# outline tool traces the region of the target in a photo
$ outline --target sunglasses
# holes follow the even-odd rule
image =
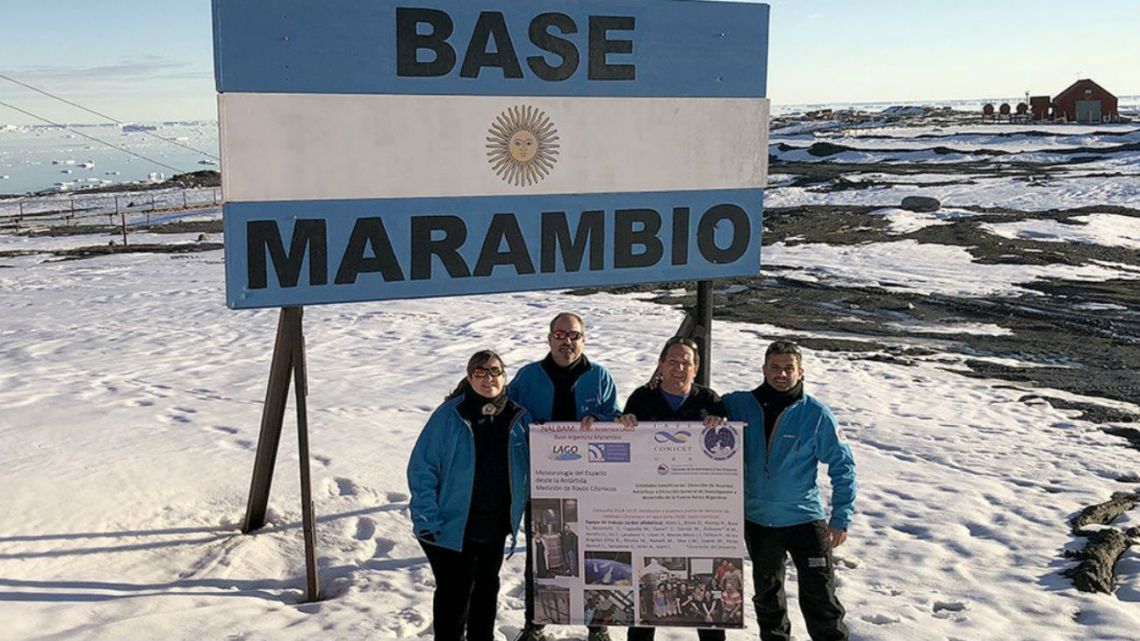
[[[562,340],[568,339],[573,342],[585,337],[583,333],[576,331],[570,331],[556,330],[550,333],[551,338],[561,341]]]
[[[505,375],[505,369],[498,367],[484,368],[486,367],[475,367],[471,373],[472,377],[479,379],[495,377],[495,378]]]

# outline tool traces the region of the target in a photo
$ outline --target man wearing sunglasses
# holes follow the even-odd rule
[[[550,323],[548,336],[549,352],[543,360],[523,366],[508,386],[507,393],[510,399],[529,411],[536,422],[564,421],[580,421],[587,430],[596,421],[613,421],[622,417],[617,402],[617,391],[611,375],[604,367],[589,360],[584,353],[586,338],[584,322],[577,314],[563,312],[555,316]],[[534,586],[531,580],[533,564],[531,544],[533,522],[528,503],[525,522],[527,526],[526,572],[525,625],[516,641],[544,641],[543,626],[534,624]],[[605,627],[589,627],[589,641],[610,641]]]

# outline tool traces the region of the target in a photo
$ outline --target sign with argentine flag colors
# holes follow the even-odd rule
[[[236,309],[730,277],[755,274],[759,271],[762,198],[767,172],[767,5],[673,0],[439,0],[214,0],[215,73],[219,98],[226,249],[227,305]]]

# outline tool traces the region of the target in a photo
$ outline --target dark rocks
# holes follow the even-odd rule
[[[1087,507],[1076,517],[1071,522],[1074,533],[1080,534],[1089,525],[1107,525],[1124,513],[1132,509],[1140,499],[1140,493],[1116,492],[1108,501]]]
[[[1140,451],[1140,430],[1131,427],[1113,426],[1101,428],[1108,434],[1126,439],[1131,447]]]
[[[1072,558],[1081,559],[1078,565],[1065,571],[1064,575],[1071,579],[1076,589],[1087,592],[1112,593],[1115,581],[1113,570],[1116,562],[1132,543],[1126,535],[1114,528],[1090,533],[1088,545],[1082,550],[1068,554]]]
[[[903,198],[900,207],[905,210],[921,213],[929,213],[938,211],[941,207],[941,202],[936,198],[924,196],[908,196]]]
[[[1126,410],[1100,404],[1066,400],[1055,397],[1029,394],[1020,398],[1019,402],[1031,402],[1035,401],[1044,402],[1057,409],[1074,410],[1081,412],[1079,419],[1098,424],[1117,423],[1130,423],[1140,419],[1135,413]],[[1140,429],[1114,427],[1103,428],[1108,433],[1126,438],[1133,436],[1136,440],[1136,446],[1140,450]]]
[[[1070,578],[1077,589],[1086,592],[1111,593],[1115,583],[1114,568],[1116,562],[1135,541],[1138,529],[1132,528],[1125,532],[1112,528],[1086,531],[1088,525],[1107,525],[1140,502],[1140,492],[1115,492],[1108,501],[1085,508],[1071,523],[1074,533],[1085,537],[1089,540],[1084,549],[1066,553],[1067,557],[1079,559],[1078,565],[1063,572],[1066,577]]]
[[[814,157],[827,157],[852,150],[852,148],[847,146],[828,142],[815,142],[807,150],[808,154]]]

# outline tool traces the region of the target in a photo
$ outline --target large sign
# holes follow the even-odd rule
[[[531,426],[533,584],[535,588],[535,622],[559,624],[675,626],[710,628],[743,628],[743,425],[735,422],[709,429],[698,423],[641,423],[635,430],[626,430],[619,424],[602,424],[583,432],[577,423],[549,423]]]
[[[221,136],[228,305],[248,308],[754,275],[759,270],[762,198],[767,170],[767,5],[667,0],[467,1],[315,0],[214,0],[216,72]]]

